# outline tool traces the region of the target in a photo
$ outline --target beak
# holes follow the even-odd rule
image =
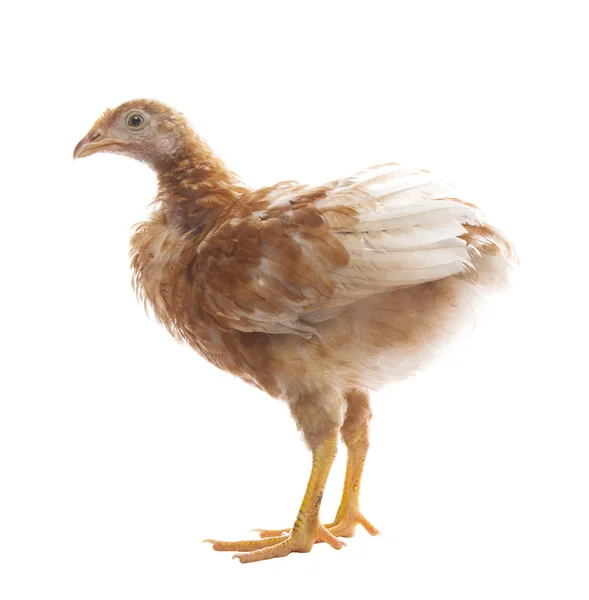
[[[94,130],[91,130],[76,146],[73,153],[73,159],[82,158],[93,154],[100,151],[106,151],[111,150],[121,145],[122,141],[104,137],[102,132],[98,129]]]

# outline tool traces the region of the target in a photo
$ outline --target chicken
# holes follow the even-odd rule
[[[369,445],[369,391],[413,375],[458,334],[481,296],[503,285],[515,260],[513,247],[499,231],[487,223],[474,205],[454,197],[453,188],[430,172],[387,163],[314,188],[290,181],[253,191],[241,182],[194,132],[182,114],[158,101],[139,99],[105,112],[75,148],[74,159],[103,151],[121,154],[147,163],[157,174],[158,186],[155,207],[148,220],[137,225],[131,240],[132,281],[139,297],[151,307],[158,322],[216,366],[285,401],[312,455],[312,471],[298,515],[291,529],[261,530],[259,539],[230,542],[211,540],[214,550],[231,550],[242,563],[307,552],[320,540],[339,550],[360,523],[373,536],[379,532],[360,512],[359,497],[363,467]],[[319,508],[340,433],[349,453],[342,499],[334,521],[326,525],[319,523]]]

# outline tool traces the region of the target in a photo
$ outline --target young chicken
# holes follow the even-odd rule
[[[234,542],[211,541],[215,550],[233,550],[241,562],[252,562],[310,550],[317,540],[339,549],[343,544],[340,538],[352,536],[358,523],[373,535],[379,533],[359,511],[360,480],[369,443],[370,408],[368,390],[411,376],[458,334],[480,293],[503,285],[515,256],[511,245],[499,231],[485,222],[476,206],[454,197],[452,188],[430,172],[387,163],[314,188],[289,181],[254,191],[242,183],[194,132],[182,114],[157,101],[139,99],[105,112],[75,148],[74,159],[105,151],[121,154],[146,162],[158,175],[156,206],[149,219],[136,227],[131,243],[133,282],[138,294],[175,338],[186,342],[210,362],[286,402],[312,454],[313,465],[305,495],[292,529],[262,530],[259,539]],[[340,433],[349,453],[342,500],[334,521],[327,525],[319,523],[319,508]]]

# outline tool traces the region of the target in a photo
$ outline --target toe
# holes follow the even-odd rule
[[[322,541],[327,543],[333,548],[338,550],[345,546],[346,544],[325,527],[321,525],[318,532],[318,537],[317,541]]]
[[[204,541],[207,542],[212,543],[213,550],[220,551],[227,551],[248,552],[266,548],[280,543],[286,539],[285,537],[274,537],[255,540],[247,540],[231,542],[220,541],[209,539]]]
[[[289,554],[294,551],[302,551],[300,550],[296,550],[293,546],[291,538],[275,545],[261,549],[248,552],[235,554],[232,558],[237,559],[243,564],[287,556]]]
[[[361,514],[359,514],[357,518],[359,524],[361,524],[364,528],[370,535],[375,536],[380,534],[379,530],[375,527]]]
[[[349,538],[354,536],[358,524],[362,525],[369,534],[373,536],[379,535],[379,530],[375,527],[359,512],[355,512],[340,520],[336,520],[335,524],[331,527],[327,526],[328,531],[333,535],[339,537]]]
[[[291,531],[290,527],[281,530],[255,529],[251,531],[258,533],[261,538],[280,537],[288,535]]]

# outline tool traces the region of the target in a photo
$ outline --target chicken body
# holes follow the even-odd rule
[[[263,531],[261,540],[213,543],[216,550],[237,550],[242,563],[309,550],[317,539],[341,548],[340,537],[350,536],[359,522],[372,534],[378,533],[359,511],[360,480],[368,446],[369,390],[409,376],[422,367],[469,323],[473,307],[484,293],[503,285],[515,257],[511,246],[498,230],[486,223],[475,206],[455,198],[451,186],[428,172],[388,163],[315,188],[288,182],[254,191],[243,185],[194,133],[181,114],[155,101],[137,100],[106,112],[77,147],[74,156],[84,156],[100,150],[123,153],[147,162],[159,175],[156,207],[149,220],[138,225],[130,243],[135,287],[140,297],[151,306],[158,321],[212,363],[288,403],[291,413],[314,457],[314,467],[300,513],[292,530]],[[336,450],[338,432],[348,447],[348,466],[342,501],[334,522],[324,527],[317,520],[320,500]],[[142,119],[140,130],[131,125]]]

